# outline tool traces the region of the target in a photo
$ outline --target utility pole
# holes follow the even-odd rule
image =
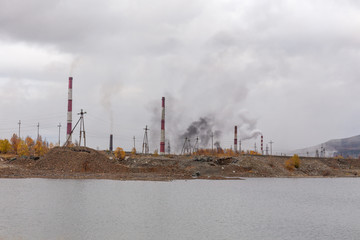
[[[214,135],[212,131],[211,135],[212,143],[212,153],[214,153],[213,146],[213,139]]]
[[[239,140],[239,154],[243,153],[242,152],[241,140]]]
[[[59,128],[58,142],[58,143],[60,147],[60,133],[61,123],[58,123],[60,124],[56,126]]]
[[[188,153],[190,153],[190,156],[192,154],[192,150],[191,146],[190,139],[188,139]]]
[[[256,141],[254,144],[254,150],[256,154],[257,150]]]
[[[168,141],[168,146],[166,147],[168,147],[167,149],[169,156],[171,153],[170,141]]]
[[[266,146],[266,155],[269,155],[269,148],[267,143]]]
[[[135,145],[135,141],[136,139],[134,135],[133,140],[133,148],[136,149]]]
[[[181,155],[185,154],[186,150],[187,152],[187,147],[188,139],[187,136],[185,139],[181,153]]]
[[[270,146],[270,155],[272,155],[272,145],[274,142],[272,140],[269,142]]]
[[[18,130],[19,134],[18,132],[19,136],[18,135],[19,139],[21,138],[20,135],[21,121],[20,119],[18,123],[19,127],[19,132]]]
[[[143,154],[148,154],[149,152],[148,136],[148,130],[151,130],[149,129],[148,128],[146,124],[146,127],[144,129],[145,131],[143,140],[142,151]]]
[[[72,130],[67,134],[67,138],[65,143],[64,146],[69,146],[67,145],[71,144],[71,140],[72,134],[75,129],[80,122],[80,133],[79,146],[81,146],[81,139],[83,135],[84,141],[84,145],[86,148],[86,140],[85,131],[84,118],[84,114],[87,114],[87,112],[84,112],[82,108],[81,111],[81,112],[77,114],[81,116],[80,117],[79,119]]]
[[[196,141],[194,145],[193,152],[198,152],[199,145],[198,141],[199,139],[197,136]]]
[[[37,128],[37,140],[39,140],[39,127],[40,125],[38,121]]]
[[[86,148],[86,140],[85,131],[84,118],[84,114],[88,113],[87,112],[83,112],[83,109],[81,109],[80,113],[77,114],[80,115],[80,133],[79,142],[79,146],[81,146],[81,141],[83,135],[84,141],[84,145]]]

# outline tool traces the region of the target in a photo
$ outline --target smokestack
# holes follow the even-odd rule
[[[237,126],[235,126],[234,133],[234,150],[236,154],[237,152]]]
[[[72,130],[72,92],[73,78],[71,77],[69,77],[68,95],[68,104],[67,121],[67,140],[67,144],[71,144],[72,142],[71,132]]]
[[[264,154],[263,149],[263,135],[261,135],[261,154],[263,155]]]
[[[162,97],[162,107],[161,124],[161,132],[160,149],[160,154],[165,154],[165,97]]]
[[[113,134],[110,134],[110,142],[109,149],[111,153],[113,150]]]

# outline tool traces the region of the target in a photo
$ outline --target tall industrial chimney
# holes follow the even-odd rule
[[[71,144],[72,142],[72,138],[71,134],[72,128],[72,92],[73,78],[71,77],[69,77],[68,95],[68,104],[67,121],[67,133],[66,137],[67,141],[67,144]]]
[[[261,135],[261,154],[263,155],[264,154],[263,147],[263,135]]]
[[[234,150],[236,154],[237,152],[237,126],[235,126],[234,133]]]
[[[162,97],[162,107],[161,124],[161,132],[160,149],[160,154],[165,154],[165,97]]]
[[[110,134],[110,140],[109,151],[112,152],[113,150],[113,134]]]

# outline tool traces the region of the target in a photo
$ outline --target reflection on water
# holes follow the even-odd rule
[[[360,201],[360,179],[248,179],[244,181],[204,181],[200,180],[188,181],[160,182],[93,180],[10,179],[0,179],[0,239],[358,239],[360,235],[360,211],[358,206]]]

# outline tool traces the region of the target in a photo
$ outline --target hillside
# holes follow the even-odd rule
[[[321,155],[321,150],[325,148],[325,156],[328,157],[336,156],[340,155],[344,157],[348,157],[357,158],[360,156],[360,135],[359,135],[351,137],[340,139],[336,139],[328,141],[318,145],[306,148],[295,150],[290,152],[290,154],[298,154],[301,156],[305,156],[316,157],[316,150],[318,150],[319,154],[320,157]]]

